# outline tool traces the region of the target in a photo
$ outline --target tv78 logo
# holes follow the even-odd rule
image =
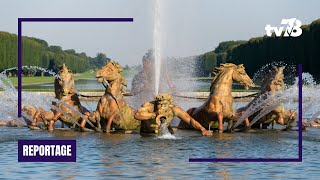
[[[301,35],[302,33],[302,29],[300,28],[302,24],[301,25],[301,21],[295,18],[290,18],[292,19],[282,19],[281,24],[283,24],[287,25],[285,32],[283,35],[283,37],[289,37],[289,36],[293,37],[297,37]],[[273,27],[269,24],[267,24],[265,28],[267,36],[271,37],[272,35],[273,30],[275,34],[275,36],[280,37],[284,28],[285,27]]]

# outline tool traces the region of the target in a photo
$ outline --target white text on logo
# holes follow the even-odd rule
[[[302,29],[300,28],[302,24],[301,25],[301,21],[295,18],[290,18],[292,19],[282,19],[281,24],[287,25],[286,29],[283,35],[283,37],[289,37],[289,36],[293,37],[297,37],[301,35],[302,33]],[[282,30],[283,32],[284,27],[273,27],[269,24],[267,24],[265,28],[267,36],[271,37],[273,31],[275,34],[275,36],[280,37],[282,34]]]

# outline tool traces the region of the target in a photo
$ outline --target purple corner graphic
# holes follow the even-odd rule
[[[133,18],[18,18],[18,117],[22,116],[21,106],[22,104],[22,59],[22,26],[23,22],[81,22],[133,22]],[[298,82],[299,90],[298,100],[299,104],[299,114],[298,127],[299,125],[298,134],[298,148],[299,150],[297,158],[189,158],[189,162],[302,162],[302,66],[300,63],[298,66],[298,70],[299,84]]]

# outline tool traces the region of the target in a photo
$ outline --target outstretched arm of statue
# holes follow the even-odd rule
[[[157,115],[156,112],[153,112],[154,108],[154,106],[153,105],[149,103],[144,103],[146,104],[143,104],[141,108],[138,109],[138,112],[135,113],[134,118],[141,121],[142,120],[149,120],[153,118],[156,118]]]
[[[194,129],[200,130],[202,133],[202,135],[207,136],[212,135],[212,131],[210,131],[206,130],[202,125],[201,127],[201,124],[194,119],[186,112],[179,107],[178,106],[174,106],[173,109],[174,114],[182,120],[184,121],[193,127],[194,127]]]
[[[156,113],[154,112],[150,112],[146,109],[142,107],[142,108],[139,109],[137,113],[135,113],[134,118],[138,120],[149,120],[156,117]]]

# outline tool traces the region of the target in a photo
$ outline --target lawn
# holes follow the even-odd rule
[[[53,83],[54,81],[54,80],[53,76],[44,76],[42,77],[38,76],[36,77],[22,77],[22,85],[40,84],[47,83]],[[79,73],[73,74],[73,76],[75,80],[80,79],[91,78],[95,78],[96,71],[91,70],[83,73]],[[16,87],[18,83],[18,78],[16,77],[11,77],[13,78],[9,78]],[[130,72],[123,71],[121,74],[124,76],[129,75],[132,73]]]
[[[38,76],[34,77],[22,77],[22,85],[40,84],[49,83],[53,83],[54,81],[54,77],[52,76],[45,76],[39,77],[41,76]],[[74,74],[74,79],[90,78],[94,78],[95,76],[95,72],[93,71],[89,71],[87,72],[76,74]],[[13,78],[9,78],[16,87],[18,83],[18,78],[16,77],[11,77]]]

